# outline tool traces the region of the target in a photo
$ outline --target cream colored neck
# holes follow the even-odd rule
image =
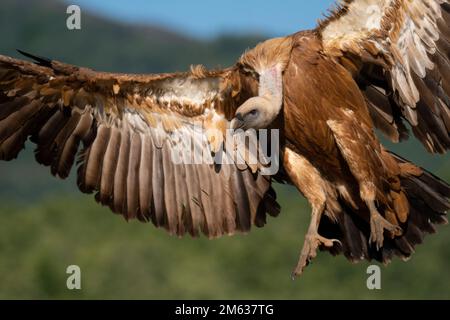
[[[269,100],[270,102],[270,113],[274,118],[278,115],[281,110],[283,101],[283,88],[282,67],[278,64],[271,68],[264,70],[260,73],[259,96]]]

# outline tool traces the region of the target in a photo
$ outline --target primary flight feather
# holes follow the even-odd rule
[[[398,142],[408,138],[408,126],[430,153],[446,153],[450,146],[450,6],[446,0],[345,0],[315,29],[267,41],[244,53],[235,65],[223,70],[209,71],[199,65],[186,73],[147,75],[133,75],[104,73],[26,54],[36,62],[29,62],[0,55],[0,160],[15,159],[28,139],[36,144],[36,161],[50,167],[53,175],[66,179],[76,161],[78,165],[78,186],[83,193],[95,193],[96,200],[127,219],[136,218],[167,229],[171,234],[198,236],[201,232],[210,237],[249,231],[252,225],[262,227],[266,222],[266,215],[277,216],[280,210],[271,184],[274,180],[294,185],[310,202],[312,209],[311,221],[294,275],[300,275],[320,248],[335,254],[343,253],[350,261],[375,259],[387,263],[396,255],[404,259],[409,258],[426,233],[435,233],[435,225],[446,223],[446,213],[450,208],[450,185],[384,148],[373,131],[377,128],[393,141]],[[235,136],[226,134],[230,130],[250,135],[256,129],[280,130],[279,159],[281,170],[269,174],[263,169],[268,163],[253,153],[251,143],[246,143],[237,151],[242,161],[230,158],[228,163],[207,161],[190,163],[187,155],[195,154],[227,157],[226,146]],[[181,157],[180,163],[172,161],[175,152]]]

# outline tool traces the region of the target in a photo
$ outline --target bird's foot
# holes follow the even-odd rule
[[[317,250],[321,245],[328,248],[332,248],[336,242],[337,243],[340,244],[340,241],[336,239],[328,239],[319,235],[317,232],[315,232],[306,234],[305,240],[299,259],[298,263],[295,269],[292,274],[292,278],[294,279],[302,274],[304,270],[309,264],[317,255]]]
[[[388,231],[394,235],[398,236],[402,234],[402,229],[398,226],[394,225],[389,222],[383,217],[381,215],[378,211],[374,212],[371,212],[370,223],[371,233],[369,241],[371,243],[375,243],[376,247],[378,251],[382,248],[384,241],[384,230]]]

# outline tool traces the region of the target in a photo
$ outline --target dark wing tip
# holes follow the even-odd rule
[[[16,49],[18,52],[24,56],[34,60],[38,65],[47,67],[51,67],[52,63],[52,60],[44,57],[34,55],[26,52],[19,49]]]

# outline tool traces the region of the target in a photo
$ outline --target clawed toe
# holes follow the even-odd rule
[[[326,247],[328,248],[332,248],[335,244],[342,245],[340,241],[336,239],[328,239],[319,235],[317,237],[319,242],[319,246],[321,244]]]
[[[306,235],[305,240],[300,256],[297,266],[292,274],[292,278],[294,279],[302,274],[304,270],[309,264],[317,255],[317,249],[322,245],[325,247],[330,248],[337,244],[341,245],[340,241],[336,239],[328,239],[319,235],[317,233],[310,235]]]
[[[398,226],[393,225],[385,219],[379,214],[371,216],[370,226],[371,228],[371,233],[370,237],[369,242],[375,244],[378,251],[383,247],[384,239],[384,230],[386,230],[393,234],[398,236],[402,234],[402,229]]]

